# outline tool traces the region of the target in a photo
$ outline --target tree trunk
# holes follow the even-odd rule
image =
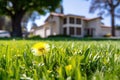
[[[12,37],[22,37],[22,34],[21,21],[24,14],[22,11],[20,11],[15,14],[11,16],[12,24]]]
[[[113,17],[115,17],[114,13],[114,9],[112,10],[111,11],[111,23],[112,29],[111,30],[113,38],[115,35],[115,18]]]

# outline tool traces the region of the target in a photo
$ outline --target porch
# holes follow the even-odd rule
[[[63,27],[63,35],[69,35],[73,37],[83,37],[83,31],[82,27],[75,27],[69,26],[71,27]]]

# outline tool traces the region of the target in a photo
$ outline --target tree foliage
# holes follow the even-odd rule
[[[120,15],[119,13],[120,9],[120,0],[91,0],[91,4],[90,11],[92,13],[98,10],[99,10],[99,15],[102,15],[107,13],[107,15],[110,14],[111,18],[111,24],[112,28],[111,32],[112,36],[115,36],[115,17],[119,17]]]
[[[7,16],[0,16],[0,30],[4,30],[11,31],[11,22],[9,17]]]
[[[50,11],[54,11],[59,4],[60,4],[61,0],[0,0],[0,14],[2,14],[10,16],[12,21],[12,26],[13,36],[17,37],[21,37],[22,36],[21,25],[21,21],[26,12],[31,11],[31,12],[35,10],[39,12],[40,14],[44,14]]]
[[[5,23],[5,19],[2,15],[0,18],[0,31],[2,29]]]
[[[22,27],[25,27],[27,30],[28,23],[31,22],[31,28],[33,26],[37,26],[37,23],[34,21],[39,20],[40,20],[41,16],[37,11],[32,11],[34,12],[27,12],[24,16],[21,23],[22,23]]]

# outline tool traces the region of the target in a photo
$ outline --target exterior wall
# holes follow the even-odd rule
[[[45,33],[45,37],[47,37],[51,35],[52,34],[51,31],[52,33],[51,28],[51,24],[50,23],[46,23],[48,24],[44,25],[45,30],[44,35]]]
[[[63,34],[63,17],[59,17],[59,23],[60,21],[59,26],[59,32],[60,30],[59,34]]]
[[[42,27],[44,27],[44,33],[43,33],[45,38],[46,37],[53,35],[59,35],[60,33],[60,21],[59,17],[55,16],[51,16],[53,17],[49,17],[49,19],[48,19],[46,24]],[[37,30],[36,29],[36,31],[37,31]],[[40,32],[39,31],[39,33],[40,33]],[[41,31],[41,33],[42,33],[42,32]]]
[[[61,18],[59,17],[55,17],[55,21],[56,25],[55,24],[56,30],[56,35],[62,34],[61,31],[62,27],[61,22]]]
[[[93,20],[86,22],[88,23],[84,22],[85,27],[84,28],[84,29],[87,28],[93,28],[94,29],[93,32],[93,37],[101,37],[102,36],[102,32],[100,19],[95,19],[97,20]],[[85,31],[84,30],[84,35],[85,35]]]
[[[103,36],[107,34],[111,34],[111,28],[102,27],[102,32],[101,33]]]
[[[84,38],[86,34],[85,29],[86,28],[88,28],[88,22],[87,21],[83,21],[83,36]]]
[[[83,23],[83,20],[79,17],[73,16],[75,17],[72,16],[74,19],[74,24],[69,23],[70,18],[71,16],[66,16],[65,18],[67,19],[67,23],[65,24],[63,24],[63,28],[66,27],[67,29],[67,35],[70,35],[70,27],[74,27],[74,35],[72,35],[70,36],[77,37],[83,37],[83,25],[82,27]],[[81,35],[77,35],[76,30],[77,32],[77,28],[81,28]],[[76,18],[80,18],[81,20],[81,24],[76,24]]]
[[[45,33],[44,35],[45,32],[44,27],[40,27],[42,28],[39,28],[34,31],[34,35],[38,35],[43,38],[45,37]]]
[[[47,21],[47,23],[45,23],[42,27],[35,29],[34,34],[35,35],[39,35],[43,38],[47,37],[51,35],[56,35],[60,34],[61,30],[60,32],[61,27],[60,23],[61,25],[60,20],[60,18],[56,16],[54,16],[50,17]]]
[[[51,35],[57,35],[58,34],[57,29],[57,28],[56,24],[53,24],[52,26]]]
[[[45,31],[45,37],[51,36],[50,35],[50,28],[46,28]]]
[[[93,36],[93,37],[97,37],[103,35],[101,34],[101,30],[100,21],[98,20],[94,20],[96,21],[92,21],[88,24],[90,28],[91,27],[96,29],[95,30]]]
[[[120,38],[120,30],[116,30],[116,36],[119,36]]]

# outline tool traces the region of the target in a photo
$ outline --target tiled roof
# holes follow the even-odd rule
[[[111,26],[101,25],[102,28],[111,28]]]
[[[64,14],[56,13],[52,13],[49,15],[58,16],[64,16]]]
[[[86,21],[89,21],[98,19],[102,19],[102,17],[90,18],[85,18],[85,16],[83,16],[71,14],[63,15],[65,14],[55,13],[54,12],[50,13],[50,14],[46,20],[45,19],[45,23],[47,20],[51,15],[54,16],[62,17],[69,16],[82,17],[80,18]]]
[[[68,14],[64,16],[73,16],[78,17],[85,18],[85,16],[83,16],[72,14]]]
[[[45,22],[49,19],[51,15],[54,16],[63,17],[64,15],[65,14],[55,13],[50,13],[50,15],[46,18]]]
[[[88,21],[99,19],[102,19],[102,17],[97,17],[95,18],[82,18],[83,20]]]

